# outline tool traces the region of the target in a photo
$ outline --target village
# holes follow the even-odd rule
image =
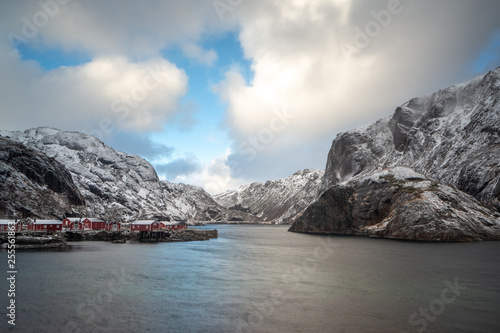
[[[9,228],[17,232],[28,231],[50,233],[70,231],[100,230],[111,231],[119,231],[123,230],[136,231],[143,231],[150,232],[166,230],[184,230],[188,229],[188,225],[183,222],[169,222],[153,220],[149,220],[135,221],[131,223],[123,223],[116,221],[109,221],[99,218],[66,218],[62,220],[40,220],[27,218],[24,222],[16,219],[12,220],[0,220],[0,233],[8,232],[9,224],[15,226]]]
[[[149,220],[140,220],[129,223],[124,223],[117,221],[107,221],[101,218],[86,218],[74,217],[61,220],[44,220],[27,218],[23,220],[12,219],[8,220],[0,220],[0,244],[7,245],[7,234],[16,233],[16,248],[21,249],[54,248],[67,246],[67,241],[109,241],[113,243],[125,243],[129,240],[141,242],[164,242],[201,241],[219,237],[216,230],[202,230],[197,228],[189,227],[185,222]]]

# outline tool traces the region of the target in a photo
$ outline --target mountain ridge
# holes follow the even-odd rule
[[[318,198],[320,185],[324,171],[305,169],[296,172],[292,175],[288,177],[276,180],[269,180],[265,182],[256,182],[241,186],[235,190],[231,190],[214,196],[214,198],[220,205],[229,209],[243,211],[254,215],[267,222],[282,224],[283,223],[289,223],[298,215],[303,212],[308,205]]]
[[[351,130],[337,135],[328,154],[322,190],[346,180],[364,171],[393,166],[406,166],[437,180],[451,185],[500,210],[500,67],[496,70],[467,82],[442,89],[437,92],[412,99],[398,107],[393,114],[363,128]]]
[[[85,208],[79,213],[89,216],[98,216],[108,219],[119,219],[125,221],[150,218],[181,221],[191,223],[200,222],[199,219],[206,218],[203,222],[228,221],[259,221],[256,217],[240,212],[230,211],[218,205],[202,188],[181,184],[173,184],[159,179],[155,170],[149,162],[138,156],[124,153],[107,146],[100,140],[87,134],[71,131],[64,131],[47,127],[40,127],[21,131],[0,131],[0,135],[45,155],[61,164],[68,170],[74,183],[85,200]],[[190,198],[186,193],[198,199]]]
[[[434,93],[414,98],[396,108],[392,115],[381,119],[370,125],[338,134],[332,142],[321,187],[322,195],[294,220],[290,231],[312,233],[351,234],[400,239],[447,241],[478,240],[500,240],[500,109],[500,67],[478,78],[440,90]],[[404,168],[417,176],[399,179],[397,183],[375,176],[387,170]],[[420,179],[427,185],[415,191],[415,179]],[[408,202],[415,204],[414,210]],[[385,198],[381,200],[374,193]]]

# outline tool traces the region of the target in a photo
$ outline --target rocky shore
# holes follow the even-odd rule
[[[59,235],[43,235],[16,233],[16,250],[33,249],[43,249],[66,248],[67,242],[84,241],[104,241],[116,243],[126,243],[127,241],[152,242],[176,242],[199,241],[205,241],[219,237],[218,236],[217,230],[189,230],[161,232],[151,234],[126,231],[115,231],[111,232],[105,231],[76,231],[78,232],[67,231]],[[7,234],[0,236],[0,248],[7,248],[8,240]]]
[[[117,231],[110,232],[104,231],[75,231],[77,232],[69,231],[65,232],[64,235],[67,241],[108,241],[116,243],[123,243],[129,240],[135,241],[156,242],[170,242],[193,241],[204,241],[213,238],[217,238],[217,230],[201,230],[189,229],[187,230],[174,231],[154,232],[153,233],[143,232]]]
[[[49,249],[64,248],[68,245],[64,237],[58,236],[34,236],[30,235],[16,234],[16,240],[15,245],[16,250],[43,249]],[[1,235],[0,240],[1,248],[7,249],[8,242],[7,235]]]
[[[131,236],[130,239],[142,242],[176,242],[199,241],[206,241],[212,238],[217,238],[217,230],[206,231],[204,230],[185,230],[181,231],[174,231],[162,233],[158,235],[136,234]]]

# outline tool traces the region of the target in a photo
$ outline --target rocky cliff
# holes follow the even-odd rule
[[[339,134],[333,142],[328,156],[323,186],[323,191],[364,171],[394,166],[407,166],[436,180],[452,185],[500,211],[500,68],[476,79],[441,90],[433,94],[415,98],[397,108],[393,115],[364,128],[353,130]]]
[[[500,68],[479,78],[441,90],[433,94],[415,98],[397,108],[392,116],[382,119],[369,126],[339,134],[332,143],[321,188],[322,196],[294,221],[290,231],[365,235],[379,237],[419,240],[480,240],[499,239],[498,234],[500,203]]]
[[[394,168],[362,173],[347,182],[331,187],[299,217],[295,221],[290,230],[298,232],[357,235],[385,238],[412,240],[437,241],[455,241],[500,240],[500,215],[484,206],[471,196],[450,186],[435,181],[408,168],[396,167]]]
[[[287,178],[259,183],[254,183],[242,186],[235,190],[224,192],[213,197],[222,206],[233,210],[246,212],[254,215],[260,218],[264,221],[278,223],[289,223],[299,214],[303,212],[307,207],[311,203],[318,198],[318,191],[320,187],[323,171],[319,171],[307,169],[298,172]]]
[[[84,200],[72,179],[71,175],[64,166],[47,156],[4,137],[0,137],[0,218],[6,218],[36,216],[40,218],[62,218],[65,214],[77,215],[84,207]]]
[[[69,181],[73,181],[76,186],[75,190],[83,195],[86,205],[81,213],[87,216],[98,216],[109,219],[118,219],[126,221],[154,218],[189,222],[234,220],[243,221],[249,219],[256,221],[255,217],[240,212],[230,211],[218,205],[203,188],[180,184],[173,184],[160,180],[151,164],[140,157],[117,151],[107,146],[95,137],[83,133],[62,131],[55,129],[42,127],[19,132],[0,131],[1,134],[27,146],[62,166]],[[45,209],[50,212],[51,205],[47,205]]]

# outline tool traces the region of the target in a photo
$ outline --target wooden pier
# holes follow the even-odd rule
[[[161,230],[157,230],[159,231],[140,231],[139,234],[139,241],[149,241],[154,242],[169,238],[171,235],[171,233],[167,231]]]

